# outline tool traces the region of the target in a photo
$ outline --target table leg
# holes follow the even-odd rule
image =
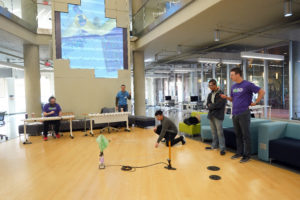
[[[24,140],[23,144],[32,144],[32,142],[30,142],[27,138],[26,124],[25,120],[24,123],[24,132],[25,142]]]
[[[84,128],[85,136],[89,135],[87,133],[87,129],[86,124],[87,120],[85,116],[84,121]]]
[[[125,131],[130,132],[129,125],[128,118],[127,116],[126,123],[126,127]]]
[[[74,139],[74,137],[72,133],[72,119],[70,119],[70,135],[71,139]]]
[[[94,136],[93,130],[92,119],[90,119],[90,135],[93,136]]]

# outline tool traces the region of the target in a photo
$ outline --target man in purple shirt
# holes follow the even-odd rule
[[[232,68],[230,74],[230,78],[231,76],[232,81],[236,83],[231,88],[231,97],[227,97],[226,95],[221,95],[222,98],[232,101],[232,112],[233,118],[232,116],[233,124],[235,129],[236,137],[237,151],[235,155],[230,158],[235,159],[242,157],[240,161],[242,163],[249,161],[251,155],[250,136],[250,113],[249,106],[254,106],[258,104],[264,96],[265,92],[264,90],[250,82],[243,80],[242,76],[242,72],[240,68]],[[258,97],[255,102],[252,102],[253,93],[258,93]]]
[[[43,116],[46,117],[51,117],[62,116],[62,110],[59,104],[56,103],[56,98],[52,96],[52,97],[49,98],[49,103],[45,104],[43,108]],[[59,132],[60,126],[60,120],[54,120],[52,121],[44,121],[44,129],[43,133],[44,137],[44,141],[47,141],[48,139],[47,134],[48,136],[49,126],[52,125],[53,125],[56,136],[56,138],[60,138]]]

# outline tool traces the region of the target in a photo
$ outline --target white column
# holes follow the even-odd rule
[[[245,59],[243,59],[243,70],[242,68],[243,74],[243,79],[246,80],[247,80],[247,69],[246,71],[247,67],[247,60]]]
[[[226,80],[227,84],[226,87],[227,85],[227,96],[230,96],[230,80],[231,82],[230,75],[230,66],[231,65],[227,64],[226,73],[226,78],[227,82]]]
[[[25,89],[26,111],[28,114],[35,113],[36,116],[41,116],[41,101],[40,80],[40,74],[39,53],[39,47],[36,45],[24,45],[23,52],[24,50],[24,73]]]
[[[21,0],[21,7],[22,19],[32,26],[32,28],[37,29],[38,24],[37,19],[37,3],[31,0]]]
[[[299,102],[300,96],[300,54],[300,42],[293,41],[291,47],[292,45],[292,52],[289,53],[292,55],[292,65],[293,71],[292,69],[293,75],[292,74],[293,80],[292,79],[293,90],[288,93],[292,94],[291,93],[293,94],[292,98],[291,96],[289,97],[293,99],[292,105],[293,109],[292,114],[292,116],[295,116],[295,113],[297,113],[297,117],[299,117],[300,109],[300,100]]]
[[[134,107],[135,115],[140,115],[145,116],[146,107],[145,102],[145,79],[144,60],[144,52],[142,51],[134,51],[133,54],[133,63],[134,83]]]
[[[216,79],[216,73],[215,68],[216,70],[216,64],[213,64],[212,71],[212,75],[213,79]]]
[[[194,77],[195,77],[194,82],[195,85],[194,90],[194,94],[195,96],[199,96],[199,92],[198,81],[198,70],[197,72],[198,68],[197,64],[194,64],[194,70],[195,68]]]
[[[203,92],[204,87],[203,89],[204,77],[204,66],[202,62],[201,65],[201,94],[202,92],[201,97],[202,102],[204,99],[203,94],[202,96]]]
[[[289,118],[292,119],[294,115],[293,108],[293,99],[294,93],[293,88],[294,90],[293,81],[294,83],[293,78],[293,42],[291,41],[289,41]]]
[[[266,60],[264,60],[264,78],[263,76],[264,82],[264,88],[265,92],[264,101],[264,105],[267,106],[268,105],[268,101],[269,97],[268,99],[269,94],[268,85],[268,61]],[[265,107],[264,110],[264,117],[266,118],[268,117],[267,113],[268,115],[267,111],[268,111],[267,107]]]

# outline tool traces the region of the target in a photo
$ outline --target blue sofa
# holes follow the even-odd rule
[[[209,119],[207,118],[207,114],[202,114],[200,115],[201,119],[201,133],[200,131],[202,141],[208,140],[212,140],[212,136],[211,132],[210,123]],[[231,120],[230,115],[225,115],[223,123],[223,128],[226,128],[233,127],[232,118]]]
[[[266,123],[262,124],[259,128],[259,141],[258,158],[265,161],[277,160],[300,168],[300,124],[291,123],[285,122],[273,122],[271,123]]]
[[[255,118],[251,118],[250,129],[251,148],[251,154],[257,154],[258,152],[258,131],[259,127],[261,124],[271,122],[270,120],[264,119]],[[226,147],[233,148],[231,149],[236,149],[236,140],[235,131],[233,127],[229,127],[231,128],[224,128],[224,134]]]

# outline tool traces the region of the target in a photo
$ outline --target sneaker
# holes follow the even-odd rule
[[[240,159],[240,163],[245,163],[249,161],[250,159],[250,157],[248,156],[243,156],[241,160]]]
[[[209,147],[205,147],[206,150],[214,150],[218,148]]]
[[[57,139],[60,138],[60,134],[56,134],[56,137]]]
[[[44,137],[43,140],[46,141],[48,140],[48,137]]]
[[[186,143],[185,136],[181,136],[182,140],[182,145],[184,145]]]
[[[220,155],[222,155],[222,156],[226,154],[225,150],[221,150],[223,151],[220,151]]]
[[[231,159],[237,159],[243,156],[240,154],[236,154],[232,156]]]
[[[162,142],[166,142],[166,139],[164,138],[160,141]]]

